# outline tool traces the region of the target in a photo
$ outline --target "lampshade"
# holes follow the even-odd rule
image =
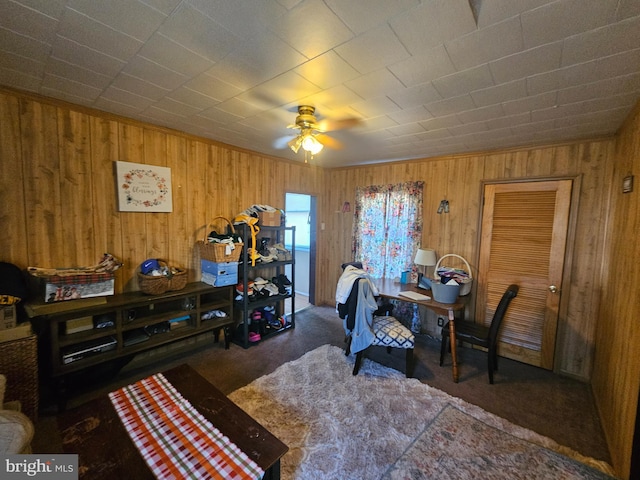
[[[434,266],[437,264],[437,260],[435,251],[431,249],[418,249],[414,261],[415,264],[425,266]]]

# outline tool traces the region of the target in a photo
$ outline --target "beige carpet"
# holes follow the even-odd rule
[[[522,440],[566,456],[568,465],[575,459],[599,470],[586,469],[597,478],[606,478],[600,472],[612,473],[611,467],[605,463],[590,459],[559,445],[552,440],[520,427],[461,400],[413,379],[406,379],[402,373],[365,359],[359,374],[352,377],[353,357],[345,357],[343,350],[334,346],[324,345],[233,392],[229,397],[291,448],[282,460],[282,479],[378,479],[398,472],[401,462],[407,462],[418,439],[426,439],[424,434],[444,410],[451,407],[482,424],[499,435]],[[554,472],[554,478],[586,478],[580,474]],[[499,476],[500,472],[485,471],[482,478],[514,478]],[[527,465],[522,463],[522,474],[526,477]],[[513,453],[505,450],[502,454],[514,458]],[[483,442],[495,443],[483,435]],[[452,478],[456,478],[456,472],[449,472]],[[392,478],[413,478],[396,475]]]

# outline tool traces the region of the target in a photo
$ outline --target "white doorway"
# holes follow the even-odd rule
[[[286,193],[285,200],[286,227],[295,226],[295,245],[293,245],[289,234],[285,239],[285,248],[295,248],[295,311],[300,310],[314,303],[315,275],[315,197],[306,194]],[[287,266],[289,273],[292,266]]]

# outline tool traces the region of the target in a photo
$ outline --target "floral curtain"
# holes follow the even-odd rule
[[[403,271],[411,270],[415,253],[420,243],[422,232],[423,181],[396,184],[378,185],[356,188],[356,195],[354,225],[354,260],[362,262],[365,270],[374,278],[399,278]]]

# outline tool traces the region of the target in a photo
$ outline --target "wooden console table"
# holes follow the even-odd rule
[[[55,379],[59,409],[64,409],[66,398],[64,379],[68,374],[108,362],[116,364],[141,352],[207,332],[213,332],[216,342],[222,330],[225,335],[225,347],[229,348],[232,327],[234,323],[233,308],[234,286],[214,287],[201,282],[194,282],[179,290],[152,296],[141,292],[129,292],[111,296],[81,299],[50,303],[38,302],[28,302],[25,309],[39,338],[39,345],[46,369],[41,368],[42,375]],[[214,311],[224,312],[226,316],[215,316]]]
[[[449,321],[450,341],[451,345],[452,367],[453,382],[457,383],[459,379],[459,374],[457,361],[455,327],[455,313],[465,309],[465,304],[459,301],[459,296],[457,302],[452,304],[441,303],[434,300],[417,300],[398,294],[402,291],[412,291],[427,296],[432,297],[432,291],[419,288],[414,284],[402,284],[396,281],[389,279],[381,279],[373,281],[378,289],[380,296],[401,301],[422,305],[438,314],[446,315]]]
[[[106,394],[97,399],[65,412],[58,416],[58,425],[62,439],[64,453],[78,454],[79,477],[95,480],[121,478],[150,479],[155,478],[127,432],[109,398]],[[262,426],[188,365],[182,365],[162,373],[167,380],[215,427],[265,471],[264,480],[276,480],[280,478],[280,459],[288,451],[288,447]]]

